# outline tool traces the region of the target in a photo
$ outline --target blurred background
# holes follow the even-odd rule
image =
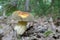
[[[12,12],[16,11],[17,10],[25,11],[29,12],[35,16],[35,17],[39,16],[37,17],[42,16],[46,15],[44,16],[51,15],[52,15],[53,19],[54,18],[60,17],[60,0],[0,0],[0,16],[5,15],[3,16],[8,16],[12,14]]]

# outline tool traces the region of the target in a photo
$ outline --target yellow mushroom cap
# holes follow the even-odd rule
[[[13,11],[12,17],[11,15],[12,19],[13,19],[21,21],[33,21],[34,19],[33,15],[29,14],[31,13],[20,11],[15,11],[14,13]]]
[[[23,13],[19,13],[18,17],[19,16],[22,18],[27,18],[29,16],[28,12],[21,12]]]

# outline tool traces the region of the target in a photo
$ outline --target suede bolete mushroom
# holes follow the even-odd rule
[[[14,28],[14,30],[15,30],[18,32],[16,33],[22,35],[27,29],[27,23],[30,22],[34,21],[34,19],[33,15],[29,14],[31,13],[19,11],[15,11],[15,13],[14,11],[11,17],[12,20],[17,21],[18,21]]]

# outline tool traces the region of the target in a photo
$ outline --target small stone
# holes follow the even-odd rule
[[[37,38],[41,38],[41,36],[39,35],[37,35]]]
[[[0,34],[0,40],[2,40],[2,37],[5,35]]]
[[[34,40],[38,40],[36,39],[31,39]]]
[[[58,29],[56,29],[56,32],[58,32]]]
[[[59,39],[59,37],[55,36],[52,37],[55,39]]]

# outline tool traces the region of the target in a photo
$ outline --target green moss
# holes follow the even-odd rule
[[[44,34],[46,37],[50,35],[50,34],[54,32],[51,31],[46,31]]]
[[[0,29],[2,29],[2,26],[0,26]]]

